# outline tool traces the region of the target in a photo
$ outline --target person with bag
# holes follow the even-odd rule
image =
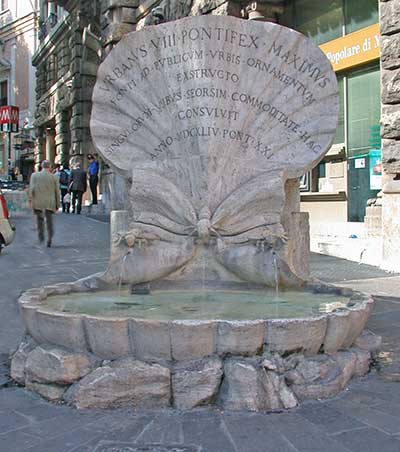
[[[70,179],[69,188],[72,192],[72,213],[80,214],[82,206],[82,198],[87,188],[87,181],[86,172],[82,170],[80,162],[77,162],[71,172]]]
[[[69,185],[70,175],[71,173],[67,165],[61,165],[57,173],[59,180],[61,195],[62,212],[65,213],[69,213],[69,210],[70,200],[67,204],[64,200],[69,192]]]
[[[41,165],[42,170],[39,172],[33,173],[30,180],[29,193],[29,203],[33,210],[37,220],[37,228],[39,241],[40,243],[44,242],[44,223],[46,220],[47,234],[47,247],[51,247],[54,231],[52,215],[60,208],[60,194],[59,181],[56,175],[52,173],[51,163],[47,160],[44,160]]]

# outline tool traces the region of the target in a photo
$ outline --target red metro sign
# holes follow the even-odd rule
[[[0,132],[18,132],[19,128],[19,107],[13,106],[2,106],[0,109]]]

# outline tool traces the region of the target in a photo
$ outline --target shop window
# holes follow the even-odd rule
[[[280,18],[280,23],[295,29],[301,32],[308,37],[314,40],[318,45],[340,37],[379,22],[378,5],[378,0],[333,0],[329,1],[313,0],[293,0],[286,3],[284,14]]]
[[[380,123],[380,73],[378,67],[373,70],[358,72],[349,75],[347,78],[348,128],[348,150],[349,156],[354,156],[362,154],[371,149],[369,144],[371,127]]]
[[[4,106],[8,105],[8,84],[7,80],[0,82],[0,106]]]
[[[345,109],[344,102],[345,104],[344,93],[344,79],[341,75],[338,79],[338,85],[340,102],[339,117],[338,124],[335,137],[333,144],[341,144],[345,142]]]
[[[343,23],[342,0],[333,0],[329,2],[322,2],[319,0],[297,0],[294,5],[295,28],[307,36],[313,39],[318,45],[342,36]]]
[[[345,19],[346,35],[373,24],[378,23],[379,19],[378,6],[378,0],[345,0]]]

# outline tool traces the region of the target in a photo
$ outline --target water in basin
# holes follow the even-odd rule
[[[347,307],[348,298],[334,294],[316,294],[308,292],[285,291],[277,298],[274,292],[268,293],[261,291],[229,291],[225,290],[201,291],[186,290],[172,291],[155,291],[148,295],[131,294],[126,291],[119,290],[88,293],[51,296],[44,303],[46,307],[54,311],[92,315],[107,317],[130,317],[144,319],[168,320],[192,319],[197,320],[214,319],[241,320],[287,318],[301,318],[320,315],[323,313]]]

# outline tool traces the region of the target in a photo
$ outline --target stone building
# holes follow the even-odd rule
[[[11,156],[10,160],[11,168],[18,167],[25,178],[28,177],[33,168],[33,150],[34,142],[33,125],[35,105],[34,93],[36,80],[34,68],[31,63],[32,55],[36,51],[37,41],[36,1],[2,0],[0,4],[0,106],[11,105],[19,107],[20,111],[19,132],[11,134]],[[9,136],[6,132],[0,135],[0,177],[6,178],[8,174],[8,164]]]
[[[68,163],[72,157],[81,158],[86,154],[94,151],[91,141],[89,127],[92,89],[95,83],[99,57],[97,52],[100,48],[99,40],[100,6],[96,1],[49,1],[41,0],[39,16],[39,48],[32,59],[37,71],[35,127],[37,132],[36,163],[45,158],[54,163]]]
[[[335,0],[331,2],[316,0],[265,0],[253,2],[226,0],[159,1],[121,0],[85,1],[58,0],[41,3],[41,36],[40,47],[34,58],[38,73],[36,124],[38,128],[37,160],[44,157],[61,161],[95,151],[90,140],[89,125],[91,106],[90,98],[99,62],[126,33],[146,26],[190,15],[211,14],[236,16],[245,19],[277,22],[297,29],[316,41],[331,60],[338,77],[342,102],[340,122],[334,145],[320,165],[302,180],[301,209],[310,214],[311,231],[335,231],[336,237],[330,250],[330,243],[324,243],[320,251],[357,259],[370,253],[370,260],[392,270],[399,269],[400,195],[398,188],[400,150],[397,143],[400,138],[398,125],[399,83],[398,35],[400,28],[400,9],[398,0]],[[103,165],[103,203],[109,208],[119,208],[124,203],[122,181]],[[293,196],[301,199],[293,181]],[[348,237],[364,238],[357,242]],[[50,12],[57,13],[57,22]],[[297,202],[293,202],[293,209],[297,210]]]

